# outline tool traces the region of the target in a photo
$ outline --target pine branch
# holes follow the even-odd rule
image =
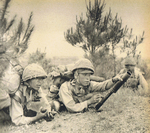
[[[22,40],[24,40],[28,31],[30,27],[31,22],[32,20],[33,12],[31,12],[30,17],[29,16],[27,27],[24,35]]]
[[[22,17],[18,26],[18,32],[17,30],[18,37],[18,41],[17,45],[19,45],[20,41],[20,38],[23,31],[23,24]]]
[[[3,20],[7,10],[9,3],[11,0],[5,0],[5,2],[3,6],[3,9],[1,17],[1,22]]]
[[[9,29],[10,31],[10,29],[14,23],[15,22],[16,14],[14,17],[9,23],[5,31],[6,33]]]

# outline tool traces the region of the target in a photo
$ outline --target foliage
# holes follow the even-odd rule
[[[144,30],[142,36],[137,37],[136,35],[135,39],[132,40],[132,39],[134,36],[132,32],[132,28],[130,32],[127,36],[126,35],[123,39],[123,45],[121,47],[121,52],[127,53],[125,54],[128,56],[134,56],[132,57],[136,58],[137,65],[139,63],[140,59],[140,57],[141,51],[137,51],[137,46],[143,42],[144,38]]]
[[[105,5],[104,1],[101,5],[101,1],[95,0],[95,2],[93,6],[91,8],[91,1],[89,1],[89,5],[87,6],[87,10],[86,15],[87,19],[84,19],[82,14],[79,19],[76,19],[76,29],[73,33],[73,28],[67,30],[66,34],[65,32],[65,37],[68,42],[74,46],[78,46],[82,48],[85,52],[89,52],[91,54],[95,53],[100,47],[107,46],[108,44],[108,42],[112,42],[113,44],[118,43],[119,43],[120,39],[125,35],[127,30],[126,28],[122,28],[122,21],[117,18],[117,13],[114,19],[112,16],[111,10],[108,11],[110,12],[103,17],[102,16],[102,15]]]
[[[32,17],[32,11],[29,17],[27,26],[26,27],[21,17],[19,24],[15,25],[15,23],[17,15],[14,15],[14,16],[9,22],[7,17],[9,4],[11,0],[3,0],[5,1],[0,1],[3,2],[3,6],[0,9],[0,60],[1,64],[0,69],[0,75],[1,75],[11,59],[17,58],[25,52],[28,47],[29,43],[29,40],[34,29],[34,27],[31,23]]]
[[[41,52],[41,51],[37,49],[36,52],[29,55],[29,59],[28,64],[33,63],[37,63],[42,66],[44,70],[45,70],[47,74],[51,72],[52,70],[53,65],[51,65],[51,59],[47,59],[46,57],[46,53],[45,52]],[[49,81],[50,83],[49,79],[45,79],[43,85],[41,86],[45,89],[47,89],[49,85]]]
[[[39,63],[44,69],[48,74],[50,72],[52,67],[51,63],[51,59],[47,59],[46,57],[46,53],[45,52],[41,52],[41,51],[37,49],[36,52],[29,55],[29,59],[28,64],[33,63]]]
[[[112,71],[114,66],[112,65],[113,63],[113,57],[109,55],[107,56],[106,56],[100,59],[100,63],[99,64],[96,68],[95,71],[96,69],[96,75],[99,76],[106,78],[104,79],[109,79],[113,77],[114,76],[115,76],[113,71]],[[123,67],[121,63],[122,59],[123,58],[119,59],[116,59],[116,73],[120,73],[119,72],[122,68]]]
[[[137,67],[140,68],[140,69],[143,74],[143,75],[147,80],[150,79],[150,69],[149,65],[150,67],[150,62],[147,61],[149,60],[144,59],[146,60],[139,58],[138,61],[138,63]]]
[[[133,54],[133,56],[137,55],[137,59],[139,58],[139,54],[136,53],[137,46],[143,41],[144,37],[144,31],[142,36],[141,36],[138,41],[136,36],[136,39],[132,40],[132,28],[129,34],[129,29],[126,27],[128,26],[122,27],[122,19],[118,18],[118,14],[115,15],[115,17],[112,16],[111,9],[109,9],[109,12],[104,15],[103,13],[106,4],[100,0],[95,0],[93,5],[92,5],[90,0],[88,5],[86,5],[87,10],[86,13],[86,18],[83,17],[83,13],[78,19],[76,16],[76,28],[77,29],[73,30],[73,26],[64,33],[64,34],[66,41],[72,45],[72,46],[76,46],[80,47],[85,51],[86,55],[86,57],[89,56],[89,57],[94,64],[96,68],[98,64],[95,58],[96,56],[98,60],[102,58],[101,56],[97,57],[98,54],[99,56],[99,52],[103,50],[107,50],[108,51],[102,53],[105,54],[109,54],[113,57],[111,62],[113,66],[112,69],[114,74],[112,75],[116,75],[117,69],[116,67],[117,63],[116,61],[117,57],[116,53],[116,49],[120,48],[120,44],[123,40],[123,46],[121,46],[122,52],[126,52],[128,56],[130,54],[127,49],[130,48],[131,54]]]
[[[110,12],[105,15],[103,15],[103,12],[105,7],[105,3],[98,0],[95,0],[93,7],[91,4],[91,1],[89,1],[89,5],[87,5],[87,10],[86,15],[87,19],[84,19],[81,15],[79,19],[76,19],[76,29],[73,33],[73,28],[67,30],[66,34],[65,32],[65,37],[68,42],[74,46],[78,46],[82,48],[86,53],[89,53],[89,57],[90,55],[92,61],[94,62],[94,54],[96,54],[102,49],[112,50],[113,58],[114,62],[116,58],[115,53],[116,46],[120,41],[127,33],[127,26],[123,28],[122,25],[122,20],[117,17],[117,13],[116,16],[113,18],[112,16],[111,9],[108,11]],[[116,63],[117,62],[112,63],[115,65]],[[115,68],[114,66],[114,71],[116,71]],[[94,64],[95,66],[97,65],[95,64]],[[108,51],[107,54],[109,53]]]
[[[108,47],[104,47],[102,48],[97,52],[96,52],[91,55],[84,54],[86,55],[84,55],[85,57],[86,58],[90,60],[91,60],[91,61],[93,64],[95,68],[95,70],[97,66],[101,64],[102,61],[106,62],[105,61],[105,59],[108,57],[105,57],[109,55],[109,48]]]

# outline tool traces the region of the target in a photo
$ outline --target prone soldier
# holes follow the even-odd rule
[[[24,69],[22,77],[23,82],[24,83],[20,84],[19,88],[11,97],[11,104],[9,108],[10,116],[13,123],[17,125],[28,124],[29,124],[43,118],[51,120],[56,112],[55,111],[53,112],[51,108],[51,106],[48,102],[45,95],[42,90],[41,86],[43,82],[43,81],[47,76],[46,72],[44,70],[40,65],[36,64],[32,63],[34,64],[30,64]]]
[[[90,77],[93,73],[94,75],[94,68],[91,62],[87,59],[79,59],[75,64],[72,70],[74,78],[73,79],[62,84],[59,91],[59,95],[61,100],[69,112],[83,112],[87,110],[90,105],[98,103],[101,99],[101,94],[98,94],[98,92],[102,92],[110,89],[117,81],[122,80],[120,76],[118,75],[114,77],[111,79],[101,82],[90,81]]]
[[[139,91],[139,90],[145,93],[149,92],[148,91],[148,84],[143,75],[141,71],[140,73],[140,70],[136,67],[136,63],[133,57],[126,57],[124,61],[124,68],[120,70],[122,71],[119,72],[119,74],[122,74],[126,72],[127,71],[131,71],[132,73],[130,77],[126,83],[125,84],[126,87],[130,88],[134,91],[137,91],[135,90]]]
[[[66,109],[65,108],[59,96],[59,91],[60,87],[64,82],[69,81],[73,79],[73,75],[72,71],[63,71],[61,70],[60,72],[60,69],[57,69],[53,70],[50,74],[49,72],[48,77],[51,77],[52,84],[50,84],[49,91],[47,96],[52,99],[52,102],[51,103],[54,107],[56,111],[58,111],[62,109]],[[90,78],[90,80],[95,81],[101,82],[104,81],[104,78],[102,77],[91,75]],[[86,98],[87,98],[90,96],[88,95]]]

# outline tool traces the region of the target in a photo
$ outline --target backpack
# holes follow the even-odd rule
[[[1,109],[7,106],[7,108],[10,104],[10,97],[14,95],[19,88],[21,81],[21,75],[19,71],[21,71],[18,68],[19,64],[14,65],[14,63],[13,65],[11,61],[8,66],[3,73],[3,74],[0,80],[0,93],[1,91],[0,96],[0,109]],[[5,106],[3,105],[6,104]]]

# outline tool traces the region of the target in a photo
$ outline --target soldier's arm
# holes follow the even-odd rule
[[[93,97],[93,96],[97,94],[97,92],[91,92],[93,93],[86,94],[86,95],[81,97],[80,100],[82,102],[88,100]]]
[[[68,90],[67,83],[69,82],[64,83],[63,85],[61,85],[59,93],[60,98],[63,103],[69,112],[81,112],[88,107],[88,105],[87,101],[86,101],[79,103],[75,103],[74,99],[73,99],[71,91]]]
[[[92,81],[94,82],[91,81],[91,85],[92,91],[97,91],[102,92],[110,89],[117,81],[122,80],[120,75],[116,75],[116,76],[108,80],[101,82],[96,82]]]
[[[142,89],[144,89],[145,92],[149,91],[148,90],[148,84],[146,80],[142,74],[142,73],[139,72],[138,76],[139,80],[139,85],[141,85]]]
[[[106,79],[105,78],[93,75],[91,75],[90,78],[91,81],[102,82]]]
[[[17,98],[13,99],[15,98],[11,98],[11,106],[9,107],[10,111],[10,116],[12,120],[12,122],[16,125],[22,125],[31,123],[40,119],[41,118],[42,118],[47,114],[43,113],[36,113],[38,114],[34,117],[25,117],[23,114],[23,108],[20,102],[20,101],[17,100]],[[18,98],[20,98],[19,95],[18,96],[17,94]]]

